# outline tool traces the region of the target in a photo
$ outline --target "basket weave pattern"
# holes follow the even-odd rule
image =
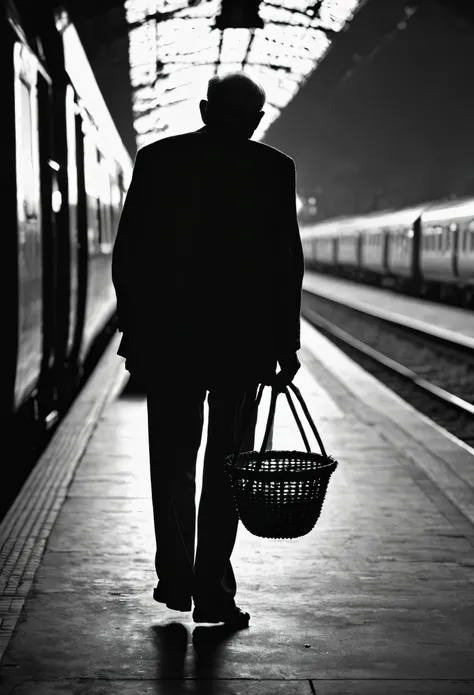
[[[279,539],[300,537],[307,534],[313,529],[320,515],[330,477],[337,464],[332,457],[324,457],[320,454],[295,451],[271,451],[265,453],[260,468],[255,470],[259,452],[242,452],[234,466],[230,465],[233,457],[226,458],[228,472],[230,476],[236,506],[240,519],[247,530],[256,536]]]

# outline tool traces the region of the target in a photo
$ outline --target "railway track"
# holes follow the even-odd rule
[[[417,409],[452,434],[474,448],[474,349],[399,323],[395,319],[383,318],[304,289],[302,297],[302,315],[359,364]]]

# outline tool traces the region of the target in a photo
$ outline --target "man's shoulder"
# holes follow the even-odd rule
[[[195,135],[195,131],[186,133],[165,137],[142,146],[139,150],[140,154],[147,156],[170,149],[178,148],[187,145],[192,140]]]
[[[254,151],[261,157],[284,166],[294,166],[294,160],[289,156],[280,150],[268,144],[253,140],[248,140],[249,144]]]
[[[166,137],[157,140],[144,146],[139,150],[141,158],[149,159],[153,159],[157,156],[163,156],[167,153],[173,154],[180,150],[190,151],[194,145],[198,147],[205,146],[206,140],[202,138],[202,129]],[[295,168],[294,160],[289,156],[280,150],[270,145],[255,140],[247,139],[245,143],[250,156],[273,167],[280,168]]]

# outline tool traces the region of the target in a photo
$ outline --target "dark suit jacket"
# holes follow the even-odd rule
[[[113,252],[112,276],[116,292],[119,327],[125,333],[118,353],[127,358],[126,367],[148,381],[170,377],[184,369],[209,383],[247,379],[260,381],[275,373],[277,361],[295,353],[300,348],[300,305],[304,262],[296,214],[294,161],[280,151],[255,141],[205,127],[197,131],[160,140],[139,150],[119,225]]]

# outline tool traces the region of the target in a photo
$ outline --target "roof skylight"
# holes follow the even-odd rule
[[[361,0],[261,0],[259,14],[264,23],[264,29],[227,28],[222,30],[213,27],[221,9],[221,0],[126,0],[126,11],[130,37],[129,48],[135,126],[138,147],[160,138],[197,129],[202,126],[198,105],[205,96],[209,78],[241,69],[262,85],[266,93],[265,115],[253,137],[260,139],[310,75],[326,52],[333,37],[353,15]]]

